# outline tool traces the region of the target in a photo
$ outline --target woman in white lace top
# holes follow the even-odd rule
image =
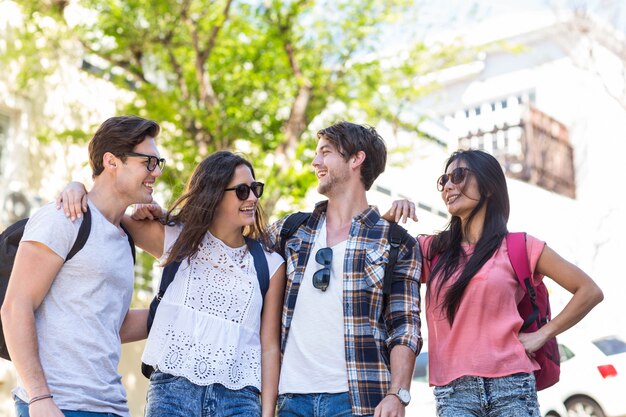
[[[263,300],[252,256],[245,243],[244,235],[265,243],[263,218],[258,201],[264,185],[256,181],[251,164],[240,156],[224,151],[209,156],[195,169],[184,193],[167,213],[164,221],[146,221],[160,216],[161,210],[156,204],[137,207],[132,217],[125,222],[137,245],[161,260],[163,266],[180,259],[182,263],[159,305],[150,332],[142,360],[157,370],[151,375],[145,415],[149,417],[232,416],[274,416],[280,364],[280,316],[282,309],[284,285],[284,265],[282,256],[264,251],[271,277],[268,291]]]

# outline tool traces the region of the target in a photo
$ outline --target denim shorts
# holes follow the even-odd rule
[[[110,413],[104,413],[81,411],[75,411],[61,410],[65,417],[121,417],[117,415]],[[28,404],[23,401],[14,395],[15,408],[17,417],[29,417],[29,409]]]
[[[249,417],[261,416],[260,392],[256,387],[248,386],[238,390],[231,390],[220,384],[213,384],[205,386],[197,385],[183,377],[170,375],[156,370],[151,376],[147,396],[147,402],[145,412],[145,417],[200,417],[208,415],[214,417],[230,417],[234,416]]]
[[[491,378],[468,376],[459,378],[444,386],[436,386],[433,391],[435,396],[438,417],[463,417],[467,416],[486,417],[540,417],[534,374],[520,373],[503,377]]]
[[[278,417],[353,417],[350,395],[346,392],[333,394],[329,393],[295,394],[281,394],[278,398]]]

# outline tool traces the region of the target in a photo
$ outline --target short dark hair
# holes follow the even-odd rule
[[[107,152],[111,153],[125,161],[125,154],[130,152],[148,136],[153,138],[159,135],[160,129],[159,125],[154,121],[131,115],[132,116],[121,116],[111,117],[102,123],[91,140],[88,145],[90,164],[94,178],[101,174],[104,169],[103,162],[103,155]]]
[[[385,169],[387,152],[385,143],[383,139],[373,127],[366,125],[360,125],[344,121],[340,121],[326,128],[320,130],[317,134],[318,140],[323,138],[333,143],[339,152],[346,161],[360,151],[365,152],[365,160],[361,168],[361,180],[366,190],[369,190],[376,179]]]

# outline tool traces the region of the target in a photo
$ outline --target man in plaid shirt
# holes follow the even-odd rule
[[[282,345],[283,359],[280,376],[278,409],[279,417],[369,415],[385,417],[404,416],[406,406],[410,400],[409,390],[416,354],[421,350],[419,280],[421,269],[421,255],[416,240],[409,236],[400,245],[390,296],[383,296],[383,279],[389,255],[389,223],[382,218],[376,208],[367,203],[366,192],[386,166],[386,148],[383,140],[373,128],[345,122],[341,122],[318,132],[316,155],[312,163],[318,180],[318,191],[329,199],[317,204],[311,216],[285,243],[288,282],[282,320]],[[284,217],[269,228],[275,245],[280,246],[280,231],[285,221]]]

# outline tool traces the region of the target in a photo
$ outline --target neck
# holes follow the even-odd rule
[[[112,193],[108,191],[105,187],[96,183],[92,189],[88,193],[88,197],[91,202],[102,214],[109,222],[119,227],[122,218],[129,204],[123,202]]]
[[[327,245],[332,246],[349,238],[349,233],[353,218],[364,210],[368,208],[368,203],[364,192],[360,194],[354,193],[347,193],[337,198],[329,198],[326,214]]]
[[[466,220],[462,220],[463,243],[474,244],[478,242],[482,235],[484,227],[485,215],[486,209],[484,206],[474,217],[469,224],[469,227],[466,231]]]
[[[237,248],[243,246],[245,243],[241,228],[238,227],[236,228],[221,226],[215,220],[209,228],[210,233],[215,237],[231,248]]]

